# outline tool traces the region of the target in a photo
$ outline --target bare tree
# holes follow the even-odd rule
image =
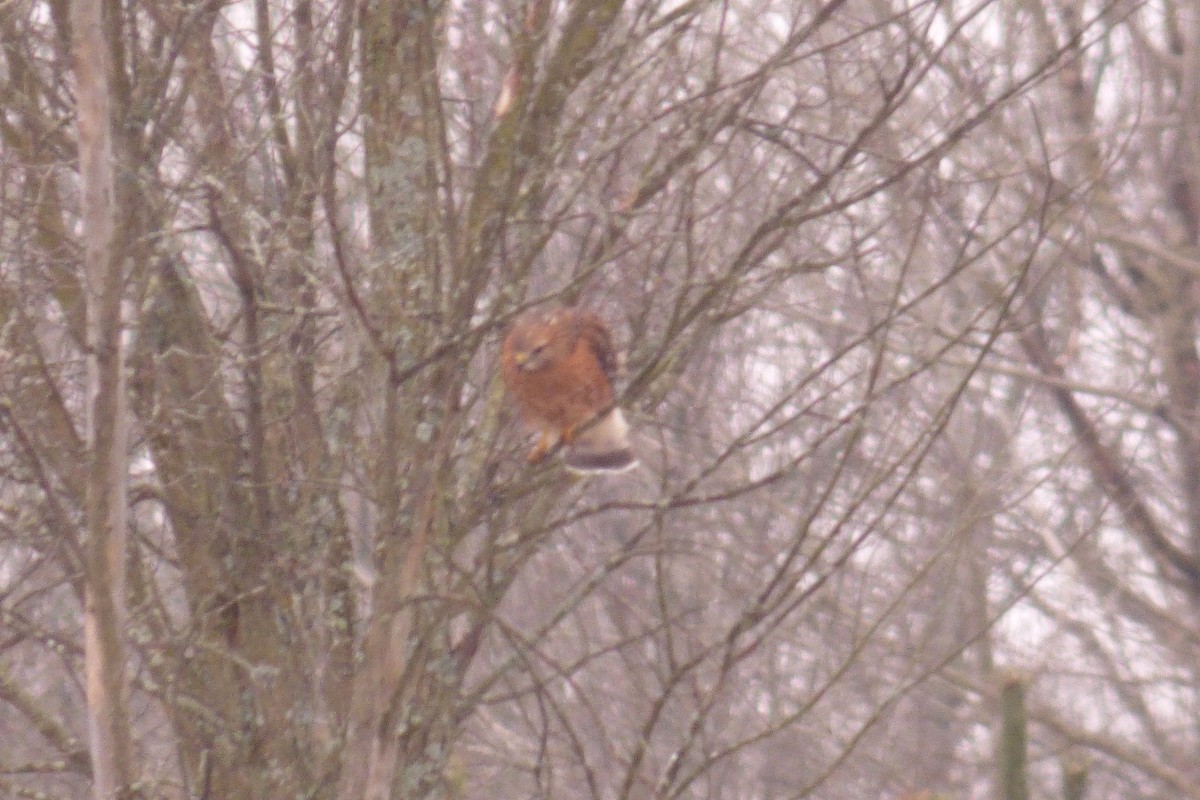
[[[587,797],[591,798],[985,796],[995,787],[999,668],[1027,670],[1031,796],[1058,791],[1045,754],[1090,752],[1093,792],[1192,797],[1194,738],[1183,723],[1195,700],[1196,484],[1192,187],[1192,43],[1183,7],[1172,4],[719,0],[491,0],[484,2],[301,0],[213,4],[28,1],[0,5],[0,243],[0,427],[0,724],[15,744],[0,760],[4,791],[202,798]],[[523,434],[495,375],[496,340],[516,313],[544,301],[586,303],[609,319],[629,351],[621,398],[632,413],[642,468],[601,482],[523,463]],[[114,712],[89,754],[80,743],[103,696]]]

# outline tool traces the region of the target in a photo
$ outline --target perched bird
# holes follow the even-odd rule
[[[502,378],[526,420],[541,431],[538,440],[528,457],[530,464],[540,462],[557,442],[564,444],[564,461],[569,468],[582,472],[624,471],[637,463],[629,442],[629,428],[620,409],[614,405],[613,383],[619,360],[609,329],[598,315],[586,310],[557,306],[527,311],[516,319],[505,336],[501,356]]]

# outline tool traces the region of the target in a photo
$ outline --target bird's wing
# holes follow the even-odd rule
[[[620,364],[619,354],[614,345],[611,333],[602,319],[595,313],[588,311],[579,311],[578,318],[580,335],[593,353],[606,376],[610,382],[615,381]]]

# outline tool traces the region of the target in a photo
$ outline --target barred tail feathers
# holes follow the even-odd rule
[[[621,472],[636,466],[637,460],[630,444],[629,427],[620,408],[614,408],[598,421],[582,429],[564,450],[564,460],[567,467],[577,472]]]

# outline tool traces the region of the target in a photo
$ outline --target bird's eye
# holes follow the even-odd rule
[[[526,348],[523,353],[519,354],[518,364],[522,370],[529,371],[540,369],[542,365],[542,361],[548,343],[539,343],[541,344],[531,345]]]

